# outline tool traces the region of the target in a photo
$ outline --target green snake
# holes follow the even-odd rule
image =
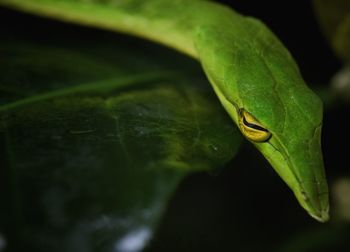
[[[82,24],[100,27],[141,37],[169,46],[194,58],[200,62],[212,86],[225,109],[246,138],[255,145],[294,193],[301,206],[313,217],[319,221],[324,222],[328,220],[329,201],[321,148],[321,133],[323,110],[322,102],[306,85],[292,56],[275,35],[260,21],[251,17],[244,16],[225,6],[217,3],[201,0],[88,0],[0,0],[0,4],[24,11]]]

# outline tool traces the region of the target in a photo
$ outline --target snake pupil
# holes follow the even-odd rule
[[[248,122],[244,116],[243,117],[243,121],[244,125],[250,128],[263,131],[268,132],[266,129],[258,125],[251,123]]]

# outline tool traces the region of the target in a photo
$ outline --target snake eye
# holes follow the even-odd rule
[[[239,125],[240,129],[245,137],[250,140],[254,142],[264,142],[269,140],[271,136],[271,133],[263,126],[249,113],[243,109],[241,109],[239,114]]]

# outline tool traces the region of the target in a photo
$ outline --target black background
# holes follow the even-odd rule
[[[147,251],[282,251],[292,243],[296,246],[290,251],[350,251],[350,244],[346,238],[349,233],[349,227],[338,234],[339,224],[332,222],[323,225],[311,219],[299,205],[290,191],[274,172],[264,159],[250,144],[246,143],[236,158],[219,174],[200,173],[187,177],[171,200],[162,222]],[[235,1],[221,1],[241,13],[259,18],[267,24],[292,53],[299,65],[304,78],[316,89],[327,87],[330,79],[342,65],[332,52],[318,25],[310,1],[278,1],[239,0]],[[347,145],[350,139],[346,131],[348,127],[344,122],[349,114],[349,105],[342,104],[337,107],[325,111],[323,133],[323,147],[326,170],[331,185],[340,177],[349,176],[348,153]],[[0,26],[2,31],[22,26],[24,22],[38,22],[39,19],[5,9],[0,9]],[[316,244],[313,249],[297,249],[313,240]],[[48,21],[47,26],[54,24],[59,28],[67,25]],[[23,30],[21,36],[36,36]],[[92,36],[98,32],[93,29],[87,29]],[[15,19],[15,23],[7,23],[8,18]]]

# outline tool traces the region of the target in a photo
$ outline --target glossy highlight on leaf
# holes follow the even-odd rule
[[[124,250],[128,249],[141,250],[152,237],[171,196],[184,176],[197,171],[210,171],[223,166],[237,152],[241,138],[212,92],[211,88],[204,78],[198,65],[188,59],[168,50],[133,39],[107,34],[108,40],[103,38],[80,45],[80,39],[88,41],[92,32],[77,27],[54,24],[44,34],[45,26],[40,20],[8,33],[1,42],[0,52],[3,56],[0,65],[3,73],[0,77],[0,145],[2,151],[0,165],[0,194],[2,198],[0,228],[9,249],[32,251],[83,251],[87,248],[98,251]],[[51,39],[45,38],[55,26],[58,34],[51,33]],[[24,30],[32,30],[31,35],[25,35]],[[76,35],[68,36],[72,28]]]

